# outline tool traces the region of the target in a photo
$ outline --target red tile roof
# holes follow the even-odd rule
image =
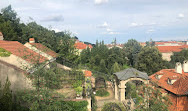
[[[28,43],[40,50],[49,55],[53,57],[57,57],[57,53],[56,53],[50,49],[40,43]],[[30,37],[30,39],[31,39],[31,38]]]
[[[29,41],[35,41],[35,39],[33,38],[29,38]]]
[[[183,72],[182,74],[177,73],[176,74],[175,69],[164,69],[160,71],[159,71],[154,74],[150,76],[151,81],[156,83],[156,84],[162,88],[164,88],[164,89],[177,95],[188,95],[188,73]],[[168,84],[168,80],[169,78],[172,79],[176,79],[176,80],[172,85]],[[156,79],[155,75],[157,75],[158,74],[163,74],[163,75],[160,79]]]
[[[86,49],[87,47],[92,48],[94,48],[89,44],[90,45],[85,44],[82,42],[78,42],[74,44],[75,48],[80,49]]]
[[[45,61],[46,60],[48,59],[31,50],[22,44],[17,41],[6,41],[0,40],[0,47],[6,50],[19,57],[31,63],[33,63],[37,61],[38,59],[40,63]]]
[[[184,45],[180,46],[157,46],[157,47],[159,51],[159,52],[163,53],[174,52],[179,52],[184,49],[187,48],[188,48],[188,45]]]
[[[86,77],[91,77],[92,76],[92,72],[87,70],[85,71],[84,72]]]

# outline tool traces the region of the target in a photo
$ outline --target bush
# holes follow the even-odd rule
[[[110,102],[110,103],[105,104],[102,109],[102,111],[122,111],[121,107],[116,103],[114,103]]]
[[[61,104],[61,110],[64,111],[87,111],[87,107],[88,103],[87,101],[62,101]]]
[[[96,92],[96,96],[104,97],[109,96],[109,92],[104,89],[100,89]]]

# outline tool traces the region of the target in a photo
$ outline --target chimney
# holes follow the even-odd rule
[[[176,64],[175,71],[178,73],[182,74],[182,66],[180,62],[177,62]]]
[[[33,38],[29,38],[29,43],[35,43],[35,39]]]
[[[183,71],[187,73],[188,73],[188,60],[185,60],[183,63]]]
[[[4,38],[2,32],[0,32],[0,40],[4,40]]]

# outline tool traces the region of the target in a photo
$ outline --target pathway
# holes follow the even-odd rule
[[[105,97],[101,97],[97,96],[95,97],[97,105],[97,111],[101,111],[102,108],[105,103],[114,102],[118,102],[118,100],[115,100],[114,94],[112,88],[108,88],[107,91],[111,94],[109,96]]]

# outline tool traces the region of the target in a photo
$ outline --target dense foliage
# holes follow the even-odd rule
[[[80,63],[87,66],[91,69],[107,74],[113,74],[111,73],[116,72],[123,68],[123,66],[127,66],[127,61],[126,57],[125,52],[124,50],[116,47],[109,49],[104,45],[104,42],[100,42],[100,43],[97,42],[95,47],[90,51],[89,49],[83,50],[80,57],[81,58]]]
[[[171,60],[170,62],[174,67],[176,63],[179,62],[183,63],[184,60],[188,60],[188,49],[185,49],[179,52],[174,52],[174,55],[171,56]]]
[[[26,111],[30,110],[26,107],[21,106],[20,103],[16,97],[18,96],[14,95],[13,94],[10,88],[11,84],[8,78],[7,76],[7,78],[3,86],[5,87],[1,87],[1,80],[0,83],[0,111]]]
[[[124,47],[125,45],[125,51],[127,55],[127,57],[129,60],[129,64],[133,67],[138,63],[137,59],[138,60],[137,58],[138,54],[139,53],[141,49],[141,45],[138,43],[140,42],[138,42],[134,39],[130,39],[130,41],[129,39],[127,43],[125,43]]]
[[[124,111],[117,103],[109,102],[111,103],[107,103],[103,106],[102,111]]]
[[[100,89],[96,91],[96,96],[104,97],[109,96],[109,92],[107,90],[103,89]]]
[[[148,75],[150,75],[162,69],[164,69],[168,68],[169,65],[167,61],[163,60],[162,57],[161,53],[158,51],[156,47],[145,47],[141,49],[140,53],[138,53],[138,61],[136,65],[136,68],[141,71],[144,71],[148,73]]]

